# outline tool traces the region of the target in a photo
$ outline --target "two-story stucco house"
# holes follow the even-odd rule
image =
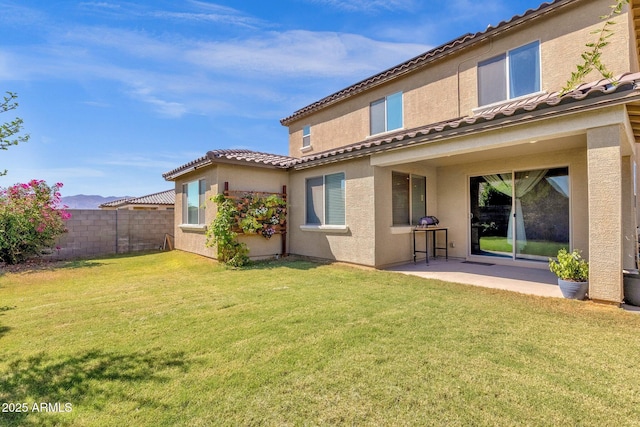
[[[176,248],[215,257],[215,251],[205,247],[203,230],[216,212],[208,197],[221,192],[224,181],[235,188],[277,192],[288,186],[288,253],[380,267],[412,261],[411,230],[421,216],[435,215],[448,230],[448,256],[539,268],[562,247],[580,249],[590,260],[590,298],[615,304],[623,301],[622,268],[635,268],[637,255],[636,138],[640,138],[640,85],[637,27],[640,1],[634,1],[616,18],[615,32],[602,58],[619,79],[617,85],[605,80],[593,81],[561,97],[557,94],[579,62],[586,43],[594,41],[593,31],[603,26],[600,16],[609,13],[611,0],[555,0],[475,34],[466,35],[319,100],[280,120],[289,130],[289,156],[283,156],[240,150],[217,150],[163,175],[176,183]],[[250,240],[251,255],[278,254],[278,241]]]

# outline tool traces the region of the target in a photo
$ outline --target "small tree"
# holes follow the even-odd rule
[[[22,129],[23,120],[19,118],[15,118],[13,121],[1,124],[0,127],[0,150],[7,150],[9,146],[17,145],[22,142],[25,142],[29,140],[29,135],[17,135]],[[2,102],[0,102],[0,113],[6,112],[14,109],[18,107],[18,103],[14,101],[17,97],[16,93],[6,92]],[[6,175],[7,171],[0,171],[0,176]]]
[[[32,180],[27,184],[17,184],[9,188],[0,190],[0,261],[10,264],[20,263],[33,256],[41,254],[42,250],[53,245],[55,238],[66,231],[64,221],[70,218],[70,214],[61,207],[59,190],[63,184],[58,183],[50,187],[42,180]]]

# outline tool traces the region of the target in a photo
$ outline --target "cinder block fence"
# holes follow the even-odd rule
[[[72,216],[66,223],[68,232],[59,237],[56,245],[59,249],[54,250],[50,257],[54,259],[62,259],[79,258],[158,249],[163,245],[166,234],[172,235],[174,226],[174,210],[75,210],[68,210]]]

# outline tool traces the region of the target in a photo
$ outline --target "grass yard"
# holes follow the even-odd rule
[[[239,270],[229,270],[206,258],[175,252],[73,262],[51,270],[4,274],[0,278],[0,403],[7,412],[0,412],[1,426],[120,426],[301,425],[457,425],[498,426],[529,425],[640,426],[640,316],[614,308],[569,300],[544,298],[428,280],[391,273],[298,261],[270,262]],[[35,412],[32,404],[49,403],[48,408],[67,412]],[[27,403],[28,412],[15,412],[21,403]]]
[[[545,241],[528,240],[525,246],[519,253],[531,255],[535,255],[547,257],[555,257],[561,248],[569,249],[567,243],[560,243]],[[513,249],[513,247],[506,237],[492,236],[485,236],[480,238],[480,248],[482,251],[495,252],[503,252],[511,256]]]

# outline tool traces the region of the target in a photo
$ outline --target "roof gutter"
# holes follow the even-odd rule
[[[332,155],[329,153],[317,155],[320,157],[307,161],[302,161],[290,167],[294,170],[301,170],[327,164],[369,156],[374,154],[402,149],[408,146],[415,147],[420,145],[449,140],[474,134],[479,134],[509,127],[519,126],[552,118],[561,117],[577,113],[592,111],[598,109],[640,101],[640,92],[638,86],[634,85],[633,89],[621,96],[610,95],[605,94],[594,98],[590,97],[577,101],[573,101],[568,107],[566,102],[562,102],[564,98],[560,98],[558,103],[530,111],[525,110],[508,114],[502,113],[502,118],[476,121],[471,124],[466,124],[464,119],[448,129],[439,130],[432,128],[420,128],[405,132],[405,136],[401,136],[371,142],[369,146],[362,148],[355,147],[348,151]]]

